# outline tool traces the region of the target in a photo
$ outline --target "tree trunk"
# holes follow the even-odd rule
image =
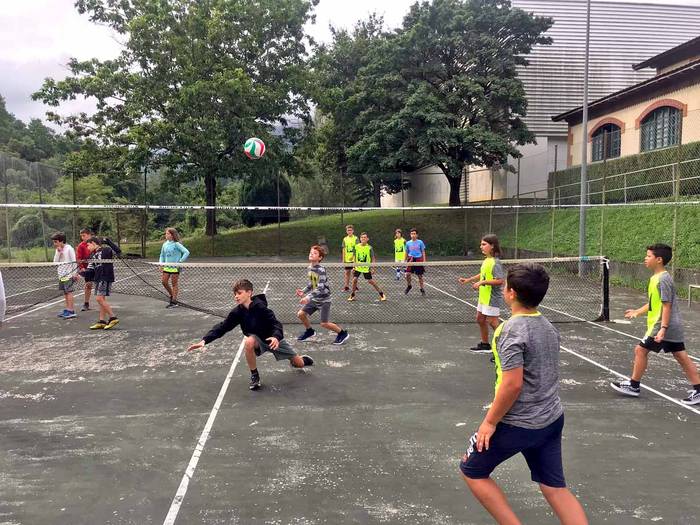
[[[449,204],[451,206],[460,206],[461,204],[460,190],[461,182],[461,175],[458,177],[454,177],[447,175],[446,176],[450,185]]]
[[[381,182],[379,181],[374,181],[373,183],[372,181],[373,204],[376,207],[381,207]]]
[[[216,206],[216,179],[214,175],[208,172],[205,176],[205,198],[207,206]],[[208,209],[206,212],[206,224],[205,231],[207,236],[214,236],[217,234],[216,215],[216,210],[212,209]]]

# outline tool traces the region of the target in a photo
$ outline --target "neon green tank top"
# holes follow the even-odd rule
[[[361,244],[355,244],[355,257],[357,263],[371,263],[371,257],[372,247],[368,244],[364,246]],[[370,269],[369,265],[365,266],[355,266],[355,270],[361,273],[368,273]]]
[[[649,281],[648,288],[649,309],[647,315],[647,331],[645,335],[648,337],[654,334],[655,330],[655,326],[661,319],[663,303],[662,304],[659,288],[659,282],[662,274],[667,272],[661,272],[652,276]]]
[[[405,246],[406,240],[402,237],[394,240],[394,244],[395,262],[403,262],[405,259]]]
[[[493,279],[493,271],[496,261],[494,257],[487,257],[482,263],[480,271],[480,279],[481,281]],[[490,305],[492,290],[492,285],[483,285],[479,287],[479,292],[478,303],[484,305]]]
[[[497,349],[498,340],[506,323],[507,322],[503,322],[495,329],[492,341],[491,348],[494,358],[494,363],[496,374],[496,379],[494,387],[496,394],[502,381],[503,370],[502,369],[501,363]],[[538,312],[533,314],[517,314],[511,317],[511,319],[519,316],[536,317],[542,314]]]
[[[345,236],[343,239],[343,261],[347,263],[351,263],[355,261],[355,247],[358,243],[358,237],[354,235],[352,236]]]

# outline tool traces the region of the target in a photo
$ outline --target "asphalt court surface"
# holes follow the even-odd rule
[[[245,360],[237,363],[186,490],[179,499],[173,523],[265,523],[274,524],[369,523],[487,524],[493,522],[469,493],[459,475],[458,463],[470,434],[477,428],[493,395],[494,372],[487,355],[474,355],[465,349],[477,340],[477,326],[472,324],[347,325],[352,337],[344,347],[331,346],[332,334],[320,332],[315,341],[293,345],[316,359],[316,366],[300,372],[266,355],[258,361],[264,389],[250,393]],[[240,346],[241,334],[236,330],[199,353],[185,353],[186,345],[199,339],[219,318],[184,309],[165,310],[162,302],[116,295],[112,298],[121,323],[113,332],[88,331],[96,315],[81,314],[77,320],[56,319],[61,303],[11,318],[0,333],[0,524],[166,524],[186,471]],[[700,411],[672,402],[684,395],[688,384],[672,357],[652,355],[644,384],[657,392],[645,390],[639,399],[621,398],[608,387],[609,381],[629,372],[635,339],[644,330],[641,318],[631,325],[580,323],[556,325],[562,333],[561,394],[565,405],[564,462],[568,484],[584,505],[591,523],[697,523],[700,510],[697,494],[700,472],[696,441]],[[494,474],[523,523],[556,523],[520,457],[503,464]],[[690,354],[700,356],[700,310],[682,306]],[[643,294],[613,289],[612,318],[621,318],[624,307],[642,304]],[[285,325],[287,338],[297,335],[300,325]],[[464,304],[465,318],[472,319],[474,308]]]

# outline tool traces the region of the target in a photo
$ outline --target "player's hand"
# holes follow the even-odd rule
[[[468,278],[466,278],[460,277],[458,280],[459,283],[464,285],[469,283],[470,282]]]
[[[204,347],[206,343],[204,342],[206,341],[202,340],[198,342],[190,345],[187,349],[188,352],[191,351],[199,349]]]
[[[305,305],[309,303],[309,299],[307,297],[303,297],[299,302],[300,304]]]
[[[637,317],[638,315],[638,313],[636,309],[628,309],[627,311],[626,309],[624,316],[628,319],[633,319]]]
[[[273,350],[277,350],[279,346],[279,340],[275,337],[270,337],[265,340],[268,342],[269,347]]]
[[[654,341],[658,343],[661,343],[665,337],[666,328],[661,328],[657,333],[655,337],[654,336]]]
[[[481,424],[477,432],[477,438],[476,447],[478,452],[482,452],[482,450],[488,450],[491,436],[495,433],[496,426],[484,420]]]
[[[482,284],[482,282],[481,281],[476,281],[472,286],[472,288],[477,291]]]
[[[304,295],[302,290],[300,289],[296,289],[295,293],[297,297],[302,297]]]

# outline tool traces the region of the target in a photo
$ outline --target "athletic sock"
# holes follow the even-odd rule
[[[259,372],[258,372],[257,368],[255,369],[250,371],[251,373],[251,377],[255,377],[259,376]]]
[[[696,390],[694,391],[700,392],[700,384],[696,384],[694,386],[693,384],[693,388]]]
[[[640,381],[637,381],[630,379],[630,385],[634,388],[640,388]]]

